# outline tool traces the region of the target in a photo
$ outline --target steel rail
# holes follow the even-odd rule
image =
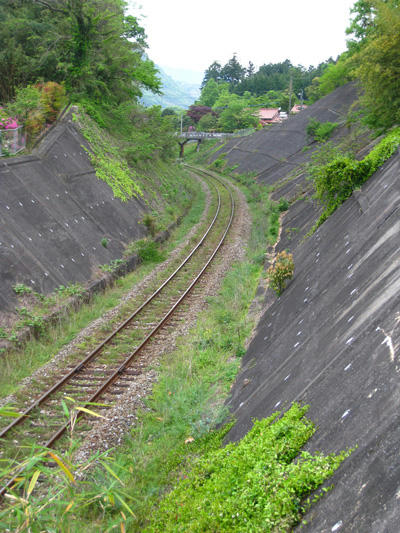
[[[229,193],[231,201],[231,211],[229,220],[222,237],[206,263],[196,277],[163,318],[146,337],[142,342],[122,364],[113,373],[89,399],[83,402],[83,406],[88,406],[96,400],[116,381],[123,375],[125,369],[127,369],[134,358],[171,316],[176,309],[188,295],[201,278],[208,267],[221,247],[231,226],[234,215],[235,204],[231,190],[219,179],[214,176],[211,176],[224,186]],[[123,327],[125,327],[136,314],[156,296],[184,265],[201,245],[214,224],[220,210],[221,201],[218,189],[218,208],[213,220],[206,232],[198,244],[169,278],[146,301],[123,323]],[[67,422],[55,433],[51,437],[43,446],[48,449],[63,435],[70,426],[70,422]],[[40,403],[67,381],[63,378],[37,401],[27,411],[29,412]],[[8,489],[14,484],[15,480],[23,471],[21,468],[4,486],[0,488],[0,498],[4,496]],[[84,367],[85,362],[81,362],[67,375],[71,377]],[[103,342],[102,346],[114,337],[116,333],[122,329],[121,326]],[[88,362],[89,358],[92,359],[99,350],[96,349],[83,361]],[[84,412],[79,411],[76,417],[76,421],[83,416]],[[25,412],[17,421],[21,422],[27,418]],[[17,424],[13,423],[5,429],[8,431]],[[201,171],[201,169],[196,169],[196,171]]]
[[[214,216],[209,226],[199,242],[191,252],[161,286],[117,328],[101,343],[81,361],[67,374],[56,383],[36,400],[7,426],[0,431],[0,439],[4,438],[9,431],[26,420],[27,416],[37,407],[39,406],[68,381],[99,353],[113,338],[131,322],[136,315],[140,313],[183,268],[184,266],[203,243],[209,233],[214,225],[220,211],[221,205],[221,198],[218,189],[216,188],[218,195],[218,205]]]

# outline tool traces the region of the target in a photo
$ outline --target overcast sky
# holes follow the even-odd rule
[[[348,25],[350,17],[350,9],[356,0],[161,0],[139,0],[135,3],[131,1],[130,13],[143,16],[140,20],[147,33],[149,48],[148,53],[151,59],[161,66],[192,70],[202,73],[215,59],[224,65],[236,51],[240,63],[246,67],[250,59],[257,67],[265,63],[273,63],[290,59],[294,65],[314,66],[332,56],[334,58],[346,49],[345,29]]]

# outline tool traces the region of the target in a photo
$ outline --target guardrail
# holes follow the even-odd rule
[[[0,129],[0,157],[3,156],[14,155],[24,149],[26,145],[26,139],[23,133],[23,126],[19,126],[19,127],[11,129]]]

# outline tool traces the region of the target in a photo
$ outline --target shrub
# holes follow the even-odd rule
[[[14,292],[18,295],[21,295],[32,294],[33,290],[29,287],[21,283],[17,284],[13,287]]]
[[[155,263],[163,261],[166,255],[159,250],[159,244],[151,240],[143,239],[138,241],[137,242],[135,247],[136,251],[143,263]]]
[[[41,105],[47,122],[51,123],[55,121],[59,112],[66,103],[65,88],[61,85],[55,82],[50,81],[40,86],[41,90]]]
[[[157,229],[156,222],[155,218],[151,215],[150,214],[146,214],[143,218],[141,222],[145,226],[152,237],[154,237],[156,233]]]
[[[285,250],[277,254],[274,264],[270,266],[267,272],[269,282],[269,286],[280,296],[284,289],[286,284],[286,280],[292,279],[294,272],[294,263],[292,254],[287,253]]]
[[[326,122],[322,123],[313,118],[310,118],[309,122],[306,129],[307,135],[314,140],[319,142],[323,142],[327,140],[331,135],[334,130],[337,126],[337,123]]]

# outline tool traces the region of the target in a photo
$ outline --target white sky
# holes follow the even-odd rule
[[[149,47],[148,54],[153,61],[161,66],[171,67],[203,72],[215,59],[224,65],[232,56],[235,51],[242,65],[247,66],[249,59],[258,67],[265,63],[274,63],[289,58],[294,65],[314,66],[332,56],[334,58],[346,49],[346,40],[345,31],[350,19],[350,9],[356,0],[170,0],[131,0],[129,12],[135,15],[142,14],[141,24],[146,30]]]

